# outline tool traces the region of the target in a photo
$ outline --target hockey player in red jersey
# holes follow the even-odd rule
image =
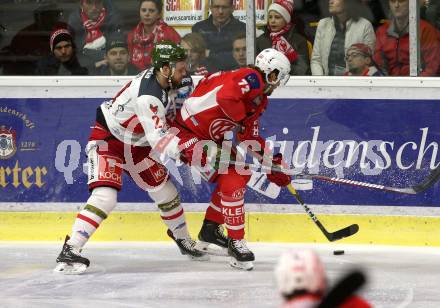
[[[176,118],[177,126],[182,132],[189,132],[195,136],[185,149],[187,153],[191,153],[191,146],[195,152],[197,141],[212,140],[221,147],[226,132],[238,129],[237,137],[238,141],[252,140],[258,144],[262,154],[265,147],[265,141],[259,134],[259,118],[266,108],[268,103],[268,97],[279,85],[283,85],[289,80],[290,62],[283,54],[274,49],[265,49],[256,58],[255,66],[209,75],[200,81],[193,93],[184,103]],[[208,245],[214,244],[228,250],[232,266],[248,270],[253,269],[254,254],[248,248],[244,239],[245,216],[244,205],[245,187],[251,175],[238,172],[236,166],[229,166],[226,172],[217,172],[217,170],[205,170],[203,174],[206,179],[217,184],[206,213],[204,222],[199,234],[198,248],[209,252]],[[270,173],[268,179],[280,186],[285,186],[290,183],[290,176],[282,173]],[[280,164],[282,159],[280,154],[273,159],[275,163]],[[222,224],[226,226],[228,236],[224,236]],[[192,166],[194,155],[186,158]]]
[[[124,170],[140,188],[146,191],[159,208],[162,219],[168,228],[168,234],[177,244],[182,254],[201,260],[208,258],[205,254],[195,249],[195,241],[191,239],[187,229],[184,214],[176,188],[169,179],[167,170],[162,164],[150,157],[150,151],[164,140],[168,140],[160,149],[171,158],[180,157],[180,139],[173,134],[168,134],[166,120],[167,113],[174,108],[169,97],[169,91],[181,83],[186,74],[185,62],[186,58],[184,49],[171,42],[161,42],[153,48],[153,68],[142,72],[130,82],[109,102],[104,102],[97,110],[96,122],[87,145],[88,165],[88,184],[91,194],[86,204],[77,216],[72,229],[71,238],[67,236],[61,252],[56,260],[58,264],[55,271],[73,274],[83,273],[91,262],[80,254],[82,248],[103,221],[116,206],[118,192],[122,187],[122,174]]]
[[[275,269],[275,276],[277,283],[278,289],[284,300],[281,308],[313,308],[318,306],[321,302],[327,290],[327,280],[324,266],[319,257],[313,250],[293,250],[285,252],[281,255]],[[340,305],[334,308],[371,308],[372,306],[364,299],[359,296],[353,295],[349,295]]]

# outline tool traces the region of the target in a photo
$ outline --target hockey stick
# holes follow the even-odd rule
[[[303,207],[309,216],[318,227],[328,240],[331,242],[339,240],[349,236],[351,236],[358,232],[359,228],[358,224],[353,224],[342,229],[338,230],[334,232],[328,232],[326,229],[314,214],[311,210],[304,202],[301,197],[290,183],[287,187],[289,191]]]
[[[432,170],[428,176],[424,180],[417,184],[412,186],[400,188],[396,187],[380,185],[371,183],[352,180],[333,177],[329,177],[321,175],[315,174],[299,174],[295,175],[296,178],[301,179],[314,179],[328,182],[333,183],[343,184],[374,189],[379,190],[392,192],[406,194],[410,194],[414,195],[425,191],[434,185],[440,178],[440,167],[435,168],[437,169]]]
[[[307,174],[299,173],[295,170],[273,165],[269,166],[259,165],[236,161],[229,161],[234,165],[255,170],[269,170],[272,172],[282,172],[291,175],[295,178],[300,179],[314,179],[327,182],[354,186],[398,193],[414,195],[425,191],[430,188],[440,180],[440,166],[430,172],[430,174],[419,183],[412,186],[402,188],[391,186],[387,186],[365,182],[322,175],[316,174]],[[223,164],[227,164],[229,162],[224,161]]]
[[[338,307],[347,299],[351,296],[359,289],[365,284],[366,280],[365,274],[359,270],[354,270],[341,279],[327,294],[316,308],[331,308]]]
[[[318,227],[325,236],[330,242],[336,241],[352,235],[358,232],[359,227],[356,223],[341,229],[334,232],[328,232],[326,229],[311,210],[304,202],[302,198],[295,189],[290,182],[287,186],[289,191],[296,199],[304,209],[309,216]],[[263,161],[263,157],[258,153],[250,151],[251,156]],[[282,166],[272,165],[274,167],[283,168]]]

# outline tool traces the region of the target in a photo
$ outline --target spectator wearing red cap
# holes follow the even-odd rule
[[[88,71],[87,68],[81,66],[76,56],[75,51],[76,49],[71,32],[68,29],[62,28],[61,29],[57,29],[51,33],[49,43],[51,54],[48,56],[40,60],[37,64],[36,74],[41,75],[87,75]]]
[[[373,60],[373,56],[370,47],[365,44],[361,43],[356,43],[351,45],[347,51],[346,55],[347,71],[344,75],[351,76],[382,76],[384,75],[376,66]]]
[[[257,38],[256,43],[256,52],[258,53],[267,48],[274,48],[284,53],[291,62],[291,75],[309,75],[310,73],[309,58],[306,38],[297,31],[293,19],[292,21],[293,7],[293,0],[276,0],[268,7],[268,23],[262,35]]]
[[[358,0],[328,0],[328,10],[330,17],[323,18],[319,21],[315,37],[311,59],[311,67],[312,75],[328,75],[332,76],[339,75],[344,75],[346,71],[346,63],[345,61],[346,51],[353,43],[361,43],[365,44],[374,50],[376,38],[372,24],[366,19],[359,16],[362,11]]]
[[[162,0],[141,0],[139,3],[139,9],[140,21],[136,27],[128,34],[128,47],[131,63],[136,66],[140,71],[150,67],[152,61],[151,58],[151,52],[156,43],[165,40],[180,43],[181,39],[180,35],[171,27],[164,22],[161,17],[163,5]]]
[[[409,0],[389,0],[390,11],[392,16],[391,20],[386,22],[385,24],[378,28],[376,33],[377,41],[374,58],[379,67],[390,76],[409,76],[409,70]],[[420,22],[420,42],[421,64],[421,71],[420,76],[436,76],[439,69],[439,63],[440,47],[437,29],[436,29],[427,22],[421,19]]]

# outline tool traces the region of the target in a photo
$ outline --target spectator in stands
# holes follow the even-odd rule
[[[107,37],[111,36],[121,31],[119,15],[112,9],[111,1],[99,0],[80,0],[80,5],[79,9],[72,12],[69,18],[69,24],[73,29],[75,36],[75,43],[78,49],[79,57],[82,63],[89,67],[97,67],[105,63],[104,59],[106,42]]]
[[[363,6],[361,6],[361,16],[368,20],[372,23],[374,29],[378,29],[376,28],[385,22],[386,16],[383,4],[386,1],[382,0],[361,0],[361,2]]]
[[[68,25],[62,22],[62,10],[53,2],[41,3],[33,13],[34,20],[32,24],[25,27],[17,32],[11,41],[10,45],[4,48],[1,53],[5,58],[3,64],[3,74],[8,75],[31,75],[35,73],[37,62],[41,59],[51,54],[49,43],[51,32],[55,29],[63,27],[66,28]]]
[[[151,65],[151,52],[155,43],[165,40],[180,43],[181,39],[180,35],[171,27],[164,22],[161,17],[163,5],[162,0],[141,0],[139,6],[140,21],[136,27],[128,34],[128,46],[131,63],[136,66],[139,70],[143,70],[147,68]]]
[[[420,18],[424,19],[439,30],[440,30],[440,0],[422,0],[421,3]]]
[[[181,47],[184,48],[187,54],[187,70],[190,75],[205,75],[208,73],[215,72],[215,68],[210,67],[209,63],[207,62],[206,55],[206,48],[205,43],[202,36],[198,33],[188,33],[182,37],[181,43]]]
[[[384,75],[376,66],[373,60],[373,56],[372,51],[369,46],[362,43],[356,43],[351,45],[347,51],[346,56],[347,67],[347,71],[344,75],[351,76],[382,76]]]
[[[258,53],[267,48],[274,48],[284,53],[291,63],[291,75],[309,75],[310,73],[308,48],[306,38],[297,32],[295,28],[294,21],[292,21],[293,8],[293,4],[292,0],[276,0],[268,7],[268,24],[263,34],[257,38],[257,45],[256,52]]]
[[[54,30],[50,37],[50,46],[51,54],[48,56],[40,60],[37,65],[36,74],[41,75],[87,75],[88,71],[87,68],[81,66],[75,52],[75,44],[71,32],[65,28]]]
[[[409,22],[409,0],[389,0],[391,20],[386,22],[385,24],[378,28],[376,33],[377,41],[374,58],[379,67],[390,76],[409,76],[409,32],[408,28]],[[424,20],[420,20],[420,41],[421,63],[421,76],[434,76],[438,73],[440,51],[438,30]]]
[[[372,25],[368,20],[359,16],[360,12],[359,7],[359,0],[328,0],[328,9],[330,16],[319,21],[314,43],[311,60],[311,67],[312,75],[344,75],[346,68],[345,57],[347,48],[355,43],[364,43],[374,51],[376,37]]]
[[[232,53],[233,57],[235,60],[237,68],[246,67],[247,63],[246,52],[246,36],[244,33],[240,33],[239,35],[235,37],[232,43]]]
[[[325,6],[322,0],[294,0],[294,14],[292,17],[295,23],[295,27],[297,32],[305,36],[308,41],[313,42],[314,40],[317,25],[320,19],[325,16],[322,13],[323,9]]]
[[[108,38],[106,44],[106,53],[105,55],[106,65],[103,65],[96,69],[93,75],[114,75],[118,76],[125,75],[136,75],[140,72],[135,66],[130,63],[127,43],[125,39],[122,35],[117,35]]]
[[[246,33],[246,27],[245,23],[241,22],[233,16],[234,7],[233,4],[234,0],[210,0],[210,7],[211,15],[205,20],[196,23],[192,28],[192,32],[199,33],[201,34],[209,51],[208,52],[208,61],[218,70],[228,70],[233,69],[235,65],[235,61],[232,55],[232,40],[240,33]]]
[[[324,266],[317,253],[311,250],[292,250],[286,252],[281,255],[275,269],[275,276],[277,283],[278,289],[284,301],[282,307],[285,308],[293,308],[297,307],[306,308],[313,308],[318,306],[322,301],[327,290],[327,276],[325,272]],[[372,307],[366,300],[359,296],[355,295],[348,295],[346,299],[342,298],[342,304],[338,305],[339,308],[370,308]]]

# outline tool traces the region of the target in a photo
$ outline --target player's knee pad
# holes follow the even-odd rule
[[[180,199],[176,188],[174,184],[169,180],[163,185],[162,185],[160,189],[153,191],[148,192],[149,195],[162,211],[168,211],[176,207],[180,205]],[[173,208],[169,208],[171,205]]]
[[[104,219],[105,219],[110,212],[115,208],[117,201],[117,191],[115,188],[107,187],[96,187],[92,192],[90,196],[84,209],[94,213]]]

